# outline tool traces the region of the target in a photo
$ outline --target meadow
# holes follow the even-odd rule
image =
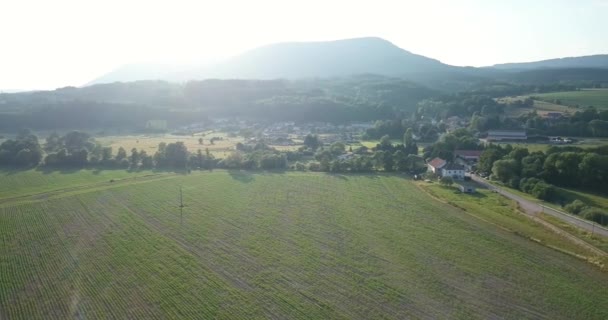
[[[518,117],[533,111],[536,111],[539,115],[543,116],[551,112],[558,112],[567,114],[571,114],[575,112],[576,108],[569,107],[564,105],[561,105],[546,101],[535,99],[531,107],[521,107],[509,106],[505,108],[505,115],[512,117]],[[531,97],[529,96],[515,96],[511,97],[506,97],[497,99],[498,102],[505,103],[511,103],[517,101],[521,101]]]
[[[495,143],[503,146],[510,145],[514,147],[526,148],[531,152],[539,151],[546,152],[551,146],[562,147],[567,147],[571,146],[585,149],[588,148],[595,148],[603,146],[608,145],[608,139],[604,138],[575,137],[577,141],[573,143],[560,145],[556,144],[536,142],[516,142],[512,141],[506,142],[497,142]]]
[[[432,185],[428,187],[435,196],[452,197],[448,204],[429,195],[421,185],[398,175],[336,175],[309,173],[259,173],[216,171],[184,175],[168,173],[160,177],[125,179],[110,184],[102,179],[83,186],[81,176],[88,172],[66,173],[60,187],[70,191],[41,199],[42,194],[16,198],[9,188],[0,189],[0,267],[0,319],[128,318],[233,319],[268,318],[313,319],[436,318],[486,319],[490,318],[607,319],[608,311],[604,306],[608,292],[608,273],[565,251],[588,254],[514,213],[510,204],[484,191],[474,201],[458,204],[458,193]],[[32,187],[48,178],[43,172],[29,171],[0,175],[1,187],[25,174]],[[499,213],[463,205],[478,203],[479,208],[491,203],[504,208]],[[179,207],[179,188],[183,189],[183,213]],[[546,243],[562,246],[564,250],[550,249]],[[25,182],[20,192],[27,193]]]
[[[546,101],[555,101],[559,100],[561,105],[578,105],[581,107],[593,106],[599,109],[603,109],[608,108],[608,89],[585,89],[578,91],[554,92],[550,93],[534,94],[534,96]]]
[[[129,153],[133,147],[141,151],[146,151],[147,154],[152,155],[157,151],[158,146],[161,142],[172,143],[182,141],[190,151],[195,152],[200,148],[203,152],[207,149],[215,156],[219,158],[223,158],[235,149],[236,144],[245,140],[241,137],[229,136],[225,133],[221,132],[206,132],[192,135],[151,134],[141,135],[114,135],[95,137],[102,145],[112,147],[115,153],[121,146]],[[211,137],[218,137],[223,140],[216,140],[212,145],[210,142]],[[203,144],[198,143],[201,137],[203,140]]]

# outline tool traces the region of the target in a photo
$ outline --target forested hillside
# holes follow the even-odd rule
[[[395,111],[413,111],[419,101],[439,95],[438,91],[402,79],[368,75],[344,78],[290,81],[286,80],[214,80],[192,81],[182,84],[171,83],[163,81],[142,81],[123,83],[102,84],[81,88],[68,87],[50,91],[31,92],[0,95],[0,127],[14,131],[24,127],[36,129],[88,128],[112,128],[143,129],[148,120],[164,119],[172,126],[203,121],[210,117],[241,117],[272,121],[290,120],[343,122],[347,121],[385,119],[392,117]]]

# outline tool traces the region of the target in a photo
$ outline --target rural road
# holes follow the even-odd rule
[[[475,175],[471,175],[471,179],[489,189],[497,192],[510,199],[517,201],[522,211],[529,215],[534,216],[539,212],[541,212],[550,215],[570,224],[593,233],[602,235],[608,238],[608,229],[606,229],[590,222],[558,211],[549,207],[543,206],[536,202],[532,201],[510,192],[502,188],[492,185],[482,178]]]

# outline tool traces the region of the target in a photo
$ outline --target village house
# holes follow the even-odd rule
[[[446,165],[441,168],[441,176],[444,177],[448,177],[448,176],[458,180],[464,180],[465,174],[465,168],[463,165],[452,163]]]
[[[462,184],[459,184],[458,187],[459,190],[464,193],[469,193],[471,194],[476,192],[475,188],[471,186]]]
[[[483,151],[479,150],[455,150],[454,152],[454,156],[468,162],[478,162],[481,155]]]
[[[427,165],[430,171],[436,174],[440,174],[442,172],[440,171],[447,163],[447,161],[440,158],[435,158],[433,159],[427,163]]]
[[[454,154],[455,158],[455,163],[459,164],[464,166],[466,171],[472,171],[479,160],[482,152],[481,150],[455,150]]]
[[[345,161],[353,159],[356,155],[354,153],[350,152],[343,154],[338,156],[337,159],[341,161]]]

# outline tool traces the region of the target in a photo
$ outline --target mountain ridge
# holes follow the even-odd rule
[[[608,68],[608,54],[596,54],[592,55],[558,58],[527,62],[511,63],[496,64],[490,67],[492,68],[503,69],[528,70],[536,69],[563,68]]]
[[[132,73],[140,71],[135,65],[127,65],[112,71],[88,83],[87,85],[120,81],[151,80],[184,81],[211,78],[253,78],[262,79],[285,78],[306,78],[344,76],[359,74],[372,73],[393,76],[398,76],[406,73],[429,72],[455,70],[459,67],[450,66],[435,59],[422,56],[403,49],[384,39],[376,37],[367,37],[328,41],[302,42],[286,42],[271,44],[255,48],[211,66],[203,67],[197,67],[185,71],[183,67],[160,71],[156,70],[141,72],[139,77]],[[149,68],[154,69],[163,65],[149,64]]]
[[[373,74],[410,79],[427,79],[431,81],[444,78],[473,78],[484,79],[493,78],[508,79],[512,77],[504,73],[549,69],[574,69],[591,68],[608,69],[608,55],[597,55],[552,59],[533,62],[497,64],[493,66],[476,68],[449,65],[438,60],[413,53],[379,37],[363,37],[328,41],[296,42],[284,42],[265,45],[249,50],[218,63],[204,66],[181,66],[162,64],[137,64],[125,65],[91,81],[85,85],[143,80],[160,80],[174,82],[186,82],[192,80],[215,79],[288,79],[325,78],[350,76],[360,74]]]

